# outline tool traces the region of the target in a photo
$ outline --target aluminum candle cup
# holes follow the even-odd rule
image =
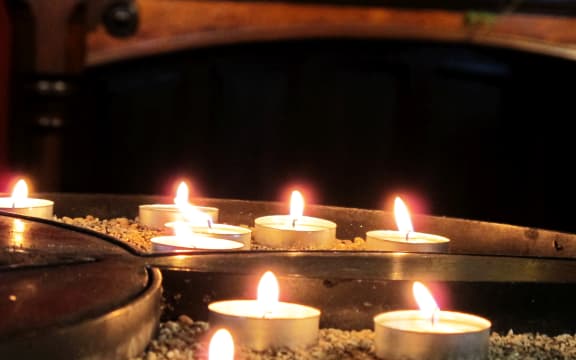
[[[53,213],[54,201],[43,199],[29,198],[21,199],[14,202],[11,197],[2,197],[0,200],[0,211],[9,212],[28,216],[49,219],[53,219]]]
[[[210,237],[196,236],[190,238],[175,236],[159,236],[151,239],[153,247],[153,252],[176,252],[200,250],[236,250],[245,247],[242,243],[235,241]]]
[[[293,303],[279,302],[272,312],[263,313],[262,306],[255,300],[230,300],[215,302],[208,305],[210,327],[223,327],[229,330],[238,344],[244,345],[256,350],[262,350],[281,347],[296,348],[306,347],[317,343],[319,334],[319,326],[320,310],[307,306]]]
[[[155,228],[164,228],[165,224],[168,223],[178,221],[186,221],[180,210],[175,204],[147,204],[139,206],[139,223],[143,225]],[[194,206],[195,209],[210,216],[213,222],[218,222],[219,209],[214,207],[210,207]]]
[[[204,237],[211,237],[235,241],[244,244],[245,248],[249,248],[251,243],[252,232],[250,229],[238,226],[214,223],[209,226],[203,226],[189,225],[192,232]],[[164,224],[166,227],[173,228],[174,226],[174,222]]]
[[[274,215],[255,218],[254,239],[257,243],[274,248],[280,248],[315,249],[330,248],[336,243],[336,223],[331,221],[319,218],[303,216],[297,220],[293,227],[292,222],[293,218],[289,215]]]
[[[406,310],[382,313],[374,317],[375,331],[375,353],[380,358],[388,360],[417,360],[421,359],[434,360],[483,360],[488,359],[489,341],[491,322],[481,317],[464,313],[447,311],[440,311],[434,323],[429,319],[423,318],[420,310]]]
[[[434,253],[447,251],[450,239],[443,236],[417,232],[409,232],[408,235],[404,232],[389,230],[374,230],[366,233],[366,248],[369,250],[377,250],[403,252],[427,252]]]

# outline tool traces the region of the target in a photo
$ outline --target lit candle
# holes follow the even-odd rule
[[[198,223],[197,224],[184,222],[184,224],[188,225],[193,233],[205,237],[211,237],[236,241],[241,243],[248,249],[251,243],[251,236],[252,232],[250,229],[239,226],[224,224],[218,224],[208,221],[208,224]],[[171,222],[166,224],[166,227],[173,229],[176,223],[183,223],[181,222]]]
[[[320,249],[323,248],[330,248],[335,244],[336,238],[336,223],[331,221],[315,217],[303,216],[304,204],[304,200],[299,191],[293,191],[290,203],[290,215],[273,215],[260,217],[255,219],[254,239],[257,243],[274,248]]]
[[[154,252],[178,252],[196,250],[228,250],[241,249],[244,245],[239,242],[230,240],[211,237],[201,236],[193,233],[188,225],[177,221],[174,226],[175,235],[158,236],[151,239]]]
[[[222,328],[215,331],[211,338],[209,345],[208,360],[234,360],[234,342],[232,336],[228,330]]]
[[[139,222],[143,225],[155,228],[164,228],[165,224],[170,222],[181,221],[183,220],[183,216],[181,212],[182,207],[192,206],[199,211],[208,215],[214,221],[218,221],[219,209],[214,207],[193,206],[188,202],[189,194],[189,189],[185,182],[181,182],[178,187],[174,200],[174,204],[147,204],[139,206]]]
[[[207,237],[212,237],[240,242],[247,248],[250,247],[252,231],[248,228],[225,224],[220,224],[214,223],[210,215],[205,213],[186,202],[178,203],[183,220],[181,221],[165,223],[165,227],[172,228],[177,224],[189,226],[191,231],[197,235]]]
[[[28,187],[26,183],[23,179],[19,179],[12,191],[11,197],[0,197],[0,211],[4,211],[34,217],[49,219],[53,219],[53,210],[54,202],[50,200],[33,198],[28,198]]]
[[[398,231],[390,230],[375,230],[366,232],[366,248],[369,250],[378,250],[404,252],[443,252],[447,251],[450,239],[446,237],[438,235],[418,232],[414,232],[408,209],[402,200],[397,196],[395,200],[394,213]]]
[[[446,311],[441,311],[426,286],[416,281],[413,285],[414,296],[421,310],[405,310],[382,313],[374,317],[375,331],[375,352],[378,357],[389,360],[415,360],[419,359],[436,360],[456,359],[461,360],[479,360],[488,358],[488,352],[491,321],[475,315],[458,312]]]
[[[268,271],[260,278],[257,300],[245,300],[241,299],[220,301],[209,304],[209,322],[211,327],[223,327],[229,329],[237,342],[256,350],[285,347],[290,348],[300,348],[316,344],[318,340],[320,311],[315,308],[298,304],[279,301],[279,286],[276,278],[272,272]]]

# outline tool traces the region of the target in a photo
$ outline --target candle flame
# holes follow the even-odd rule
[[[183,240],[190,240],[193,238],[194,234],[190,226],[184,222],[180,221],[176,221],[171,224],[172,225],[174,229],[174,233],[177,238]]]
[[[189,189],[185,182],[183,181],[179,184],[174,201],[175,205],[179,207],[184,206],[190,202],[188,202],[189,194]]]
[[[296,222],[302,218],[304,209],[304,200],[302,195],[299,191],[295,190],[294,190],[291,195],[290,208],[290,215],[292,219],[292,225],[294,226]]]
[[[14,205],[14,207],[17,202],[20,202],[28,198],[28,187],[25,181],[26,180],[20,179],[16,184],[13,189],[12,195],[11,196],[12,202]]]
[[[407,234],[414,231],[409,212],[407,207],[400,197],[395,198],[394,208],[395,220],[399,231]]]
[[[279,298],[279,285],[277,280],[274,274],[270,271],[266,271],[261,278],[259,282],[258,288],[257,301],[263,311],[265,317],[267,313],[271,313],[277,305]]]
[[[413,291],[414,297],[417,303],[424,318],[429,318],[432,322],[434,324],[440,310],[434,298],[425,285],[419,282],[413,282]]]
[[[203,226],[207,225],[212,228],[213,221],[210,215],[206,214],[199,210],[193,205],[188,201],[189,195],[189,188],[183,180],[179,185],[177,189],[176,195],[174,199],[174,203],[179,210],[182,216],[185,220],[193,225]]]
[[[209,346],[209,360],[234,360],[234,343],[231,333],[226,329],[222,328],[217,330],[213,335],[210,341]]]
[[[199,210],[194,206],[189,203],[187,206],[180,208],[180,213],[181,211],[182,216],[189,225],[198,226],[207,226],[212,229],[213,221],[210,215],[203,212]]]

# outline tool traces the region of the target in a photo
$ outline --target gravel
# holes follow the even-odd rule
[[[336,329],[321,329],[318,344],[309,348],[295,351],[284,349],[272,349],[258,352],[236,345],[236,360],[374,360],[378,359],[374,353],[374,334],[373,330],[348,331]],[[207,351],[209,339],[209,324],[201,321],[194,321],[185,314],[174,321],[161,322],[157,337],[150,344],[147,350],[140,356],[130,360],[207,360]],[[516,334],[511,330],[506,334],[492,333],[490,338],[489,353],[489,360],[571,360],[576,359],[576,335],[565,334],[552,337],[547,335],[530,333]]]
[[[350,331],[335,329],[321,329],[318,344],[305,350],[293,351],[286,349],[271,349],[259,352],[237,346],[235,360],[312,360],[316,359],[331,360],[360,360],[377,359],[374,353],[374,334],[372,330]],[[130,360],[207,360],[209,324],[201,321],[194,321],[186,315],[181,315],[177,320],[161,322],[156,336],[151,342],[145,352],[138,357]],[[507,334],[492,333],[490,339],[489,360],[576,360],[576,334],[565,334],[556,336],[534,333],[515,334],[511,329]],[[63,217],[55,219],[65,223],[91,229],[114,237],[144,252],[152,252],[152,246],[150,241],[152,237],[167,234],[167,230],[155,229],[140,225],[136,219],[121,218],[101,219],[90,216],[75,218]],[[352,240],[339,240],[334,249],[361,250],[365,248],[364,238],[356,238]],[[251,249],[265,250],[270,248],[253,243]]]
[[[88,215],[89,216],[72,218],[68,217],[56,217],[55,220],[73,225],[91,229],[116,238],[128,244],[138,250],[147,253],[152,252],[152,245],[150,239],[156,236],[171,234],[169,229],[160,229],[152,228],[139,224],[137,219],[120,218],[106,219],[100,219],[96,217]],[[361,250],[365,249],[365,239],[358,237],[352,240],[338,240],[332,249],[327,250]],[[288,250],[280,248],[271,248],[252,242],[251,247],[252,250]],[[247,225],[239,225],[247,227]]]
[[[152,252],[151,238],[165,234],[163,230],[151,228],[141,225],[135,220],[126,218],[100,219],[93,216],[89,215],[85,217],[78,217],[74,218],[68,217],[55,217],[55,220],[72,225],[86,228],[114,237],[119,240],[125,242],[138,250],[145,252]]]

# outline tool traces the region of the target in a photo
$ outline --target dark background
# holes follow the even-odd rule
[[[576,232],[572,211],[574,202],[573,133],[576,64],[571,61],[509,50],[463,45],[374,40],[309,40],[251,44],[193,50],[92,68],[84,76],[83,114],[70,127],[65,150],[62,190],[68,192],[94,192],[144,194],[172,194],[175,181],[184,176],[192,182],[195,196],[257,200],[283,200],[291,186],[302,185],[310,203],[391,210],[393,196],[401,195],[415,212]]]

